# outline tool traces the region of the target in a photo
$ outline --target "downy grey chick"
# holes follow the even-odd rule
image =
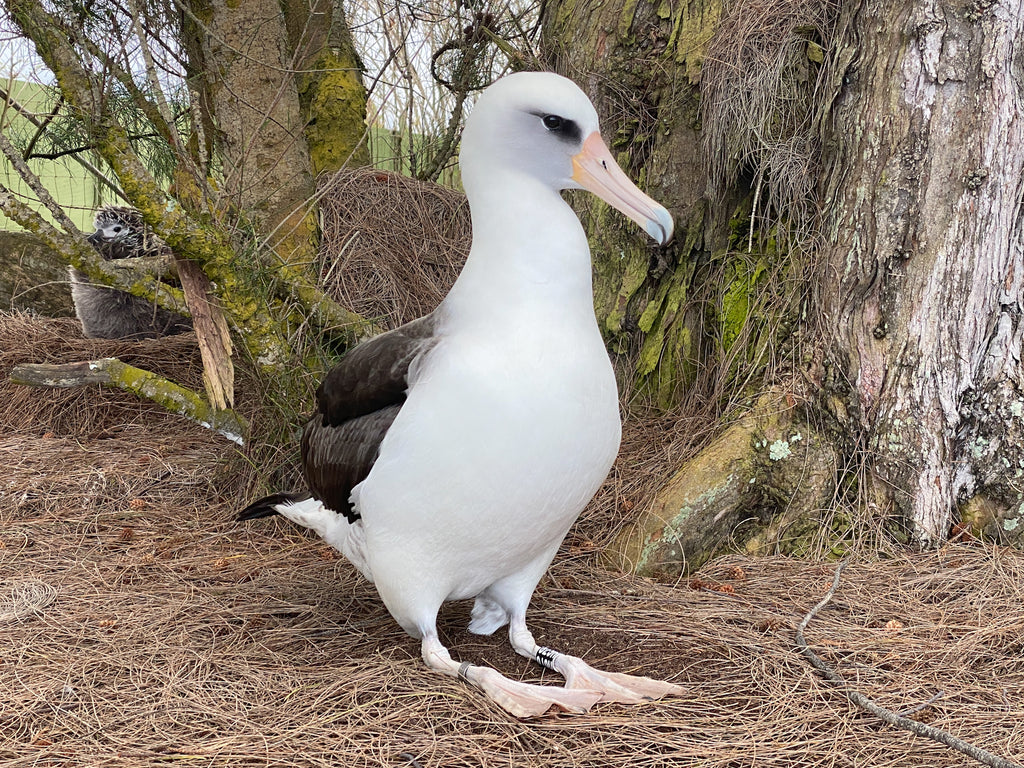
[[[153,338],[190,331],[193,325],[187,318],[159,307],[149,301],[109,287],[93,284],[85,274],[74,268],[70,268],[71,290],[76,314],[82,325],[85,336],[91,338],[127,338],[136,339]],[[94,219],[95,232],[87,238],[105,260],[162,255],[170,252],[168,246],[146,226],[138,210],[129,207],[108,205],[97,210]]]

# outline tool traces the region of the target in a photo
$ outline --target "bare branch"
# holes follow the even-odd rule
[[[24,152],[24,156],[27,161],[32,155],[33,149],[40,138],[46,134],[46,130],[56,116],[60,111],[64,103],[63,97],[59,97],[55,102],[52,108],[44,120],[32,120],[33,125],[38,129],[26,145]]]
[[[95,56],[126,90],[132,99],[155,127],[157,131],[172,147],[176,147],[177,134],[173,121],[167,113],[145,95],[139,88],[131,74],[92,41],[84,39],[80,41],[83,46],[91,55]],[[157,93],[163,94],[158,89]]]
[[[157,75],[155,63],[148,42],[148,38],[142,27],[142,14],[136,2],[132,0],[130,4],[131,10],[131,16],[143,56],[147,81],[154,96],[155,106],[160,115],[165,126],[172,146],[180,147],[181,143],[171,111],[166,101]]]
[[[977,746],[956,737],[944,730],[902,716],[877,704],[868,697],[849,687],[844,679],[836,671],[809,648],[803,634],[810,621],[832,600],[838,588],[842,571],[849,564],[849,560],[844,560],[837,566],[831,587],[819,603],[808,612],[797,627],[795,641],[799,651],[826,679],[837,684],[840,690],[851,702],[889,724],[937,741],[978,761],[993,768],[1024,768],[1019,764],[993,754]]]
[[[231,360],[232,348],[229,327],[222,309],[210,299],[210,280],[196,263],[186,259],[179,259],[177,265],[183,289],[190,308],[203,362],[203,376],[207,397],[214,407],[220,410],[228,409],[234,405],[234,368]]]
[[[85,152],[97,150],[97,146],[93,144],[82,145],[62,150],[50,152],[26,152],[25,160],[36,158],[52,160],[74,155]],[[140,134],[129,134],[127,137],[129,141],[159,137],[161,134],[154,132]]]

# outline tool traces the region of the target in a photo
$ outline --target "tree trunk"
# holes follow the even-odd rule
[[[192,69],[203,72],[206,97],[220,141],[214,142],[223,152],[224,184],[233,208],[249,217],[251,223],[285,262],[310,264],[315,253],[315,222],[307,207],[313,193],[313,175],[294,71],[293,52],[288,50],[288,36],[281,4],[275,0],[250,0],[242,4],[225,0],[202,0],[195,5],[196,16],[203,21],[202,44],[191,46]]]
[[[836,103],[821,197],[827,209],[829,246],[823,249],[816,301],[830,369],[823,385],[841,396],[848,416],[842,420],[869,453],[865,487],[867,502],[910,521],[914,541],[926,547],[945,540],[955,519],[956,505],[980,494],[1000,506],[998,525],[1016,530],[1022,500],[1019,479],[1023,462],[1020,367],[1022,258],[1021,203],[1024,190],[1024,123],[1021,119],[1022,73],[1018,49],[1024,41],[1024,4],[1019,0],[997,3],[918,2],[901,4],[864,0],[850,8],[843,45],[857,46],[858,54],[846,74],[847,83]]]
[[[361,78],[362,66],[346,21],[342,4],[333,0],[313,0],[313,2],[283,2],[290,47],[294,54],[298,95],[305,122],[305,134],[314,175],[370,164],[366,121],[367,95]]]
[[[68,282],[68,266],[59,256],[30,234],[18,232],[0,232],[0,310],[29,310],[51,317],[66,317],[75,315]]]
[[[775,234],[751,227],[752,210],[757,206],[753,169],[739,159],[726,185],[706,158],[702,89],[709,46],[724,25],[722,3],[710,0],[668,5],[624,0],[591,7],[568,0],[557,0],[547,6],[543,44],[552,67],[582,83],[597,106],[607,139],[631,175],[676,216],[676,240],[665,249],[658,249],[601,202],[587,199],[582,215],[590,233],[595,263],[596,310],[617,359],[623,382],[638,399],[671,409],[684,395],[704,400],[721,398],[724,385],[739,374],[749,378],[766,365],[766,335],[774,332],[770,324],[757,321],[763,304],[791,307],[798,297],[787,274],[796,269],[795,256],[779,247]],[[807,41],[801,40],[800,55],[807,70]]]
[[[744,404],[744,417],[676,471],[635,526],[623,532],[608,554],[614,564],[669,579],[723,548],[807,550],[809,536],[830,547],[849,533],[855,515],[885,535],[928,547],[947,539],[959,513],[977,534],[1013,540],[1023,533],[1024,424],[1020,360],[1024,144],[1020,114],[1021,72],[1012,50],[1020,45],[1024,13],[1020,0],[1005,4],[916,2],[896,6],[876,0],[848,0],[840,6],[780,0],[772,15],[747,0],[666,4],[622,1],[591,8],[566,0],[547,5],[544,44],[553,67],[583,83],[597,104],[606,135],[624,163],[677,218],[677,239],[668,250],[652,250],[597,204],[584,210],[595,258],[597,311],[633,395],[668,408],[695,401]]]
[[[668,407],[691,377],[700,320],[684,312],[697,260],[713,248],[723,252],[727,244],[721,223],[707,207],[700,148],[698,85],[704,51],[719,15],[714,2],[684,3],[670,16],[657,4],[627,0],[588,5],[570,0],[556,0],[546,6],[542,42],[552,68],[578,81],[597,106],[606,139],[632,177],[673,213],[678,225],[674,244],[660,251],[601,201],[583,200],[581,214],[590,236],[595,265],[596,312],[618,360],[623,379]]]

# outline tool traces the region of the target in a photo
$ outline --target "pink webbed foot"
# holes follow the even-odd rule
[[[538,659],[543,658],[546,652],[550,655],[541,663],[562,674],[566,681],[566,689],[580,689],[601,692],[600,701],[630,704],[637,704],[662,698],[666,696],[681,696],[685,691],[681,686],[671,683],[642,676],[636,676],[620,673],[602,671],[592,667],[580,658],[540,648],[538,652]]]
[[[509,679],[492,668],[471,665],[460,676],[480,689],[493,701],[517,718],[539,717],[553,710],[576,714],[588,712],[593,705],[602,699],[602,692],[585,688],[576,688],[535,685]]]

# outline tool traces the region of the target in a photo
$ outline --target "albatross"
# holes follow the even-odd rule
[[[469,682],[514,716],[531,718],[553,709],[582,714],[599,701],[637,703],[683,692],[669,682],[594,669],[580,658],[537,645],[525,618],[532,594],[574,521],[602,484],[619,450],[621,430],[616,380],[593,310],[591,254],[582,224],[559,192],[579,188],[589,190],[639,224],[660,245],[670,240],[674,224],[667,210],[638,189],[616,163],[601,136],[594,106],[578,86],[557,74],[536,72],[507,75],[482,92],[466,123],[459,154],[462,180],[471,210],[473,241],[464,269],[443,301],[433,313],[354,346],[326,375],[316,393],[317,409],[301,437],[302,466],[309,493],[279,493],[256,501],[238,513],[241,520],[279,514],[316,532],[373,583],[390,614],[408,634],[421,641],[422,660],[433,670]],[[443,602],[474,598],[469,631],[487,636],[506,625],[513,650],[564,677],[565,687],[530,684],[506,678],[495,669],[455,660],[439,639],[435,620]]]

